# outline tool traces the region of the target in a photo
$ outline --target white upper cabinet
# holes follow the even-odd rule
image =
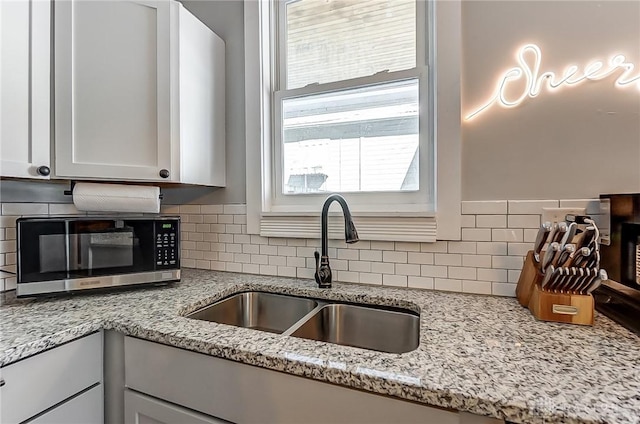
[[[23,0],[21,1],[0,1],[0,176],[9,177],[49,178],[50,168],[50,20],[51,3],[45,0]]]
[[[57,178],[180,182],[184,183],[221,186],[225,185],[224,148],[224,42],[175,1],[163,0],[154,1],[126,0],[91,1],[73,0],[56,2],[54,8],[55,80],[55,174]]]

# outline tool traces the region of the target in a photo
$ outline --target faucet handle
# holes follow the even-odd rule
[[[315,277],[316,282],[319,284],[320,284],[319,268],[320,258],[320,253],[317,251],[314,252],[316,266]]]

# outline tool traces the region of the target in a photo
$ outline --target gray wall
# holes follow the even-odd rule
[[[538,97],[528,99],[519,106],[511,109],[494,106],[463,126],[463,200],[565,198],[590,198],[606,192],[640,192],[640,80],[631,88],[614,88],[614,81],[621,71],[607,78],[559,88],[554,94],[543,90]],[[523,44],[536,43],[542,51],[541,70],[562,73],[567,66],[574,64],[582,68],[596,59],[607,61],[615,54],[625,54],[628,60],[636,65],[633,76],[640,76],[640,1],[470,1],[464,3],[462,11],[463,44],[462,103],[465,115],[493,94],[499,75],[516,65],[515,52]],[[520,83],[518,92],[511,96],[516,99],[523,90]]]
[[[515,108],[507,109],[494,106],[472,121],[463,124],[463,200],[567,198],[589,198],[605,192],[640,192],[640,89],[613,87],[614,76],[599,81],[589,81],[573,87],[563,87],[554,93],[544,92]],[[622,53],[637,66],[634,76],[640,75],[640,1],[541,1],[464,1],[462,9],[463,44],[462,111],[464,115],[492,94],[500,74],[517,64],[514,54],[517,48],[526,43],[537,43],[542,51],[541,71],[551,70],[560,73],[571,63],[582,67],[596,59],[608,60],[613,54]],[[164,189],[166,203],[245,203],[244,63],[243,0],[182,1],[184,5],[226,41],[227,101],[227,187],[223,189],[191,187]],[[3,201],[52,201],[47,198],[56,195],[48,184],[3,182],[0,192]]]

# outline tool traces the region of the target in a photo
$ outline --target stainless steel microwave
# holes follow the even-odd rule
[[[17,297],[65,293],[83,290],[150,284],[166,283],[180,280],[180,217],[136,217],[114,216],[110,217],[58,217],[18,218],[17,223]]]

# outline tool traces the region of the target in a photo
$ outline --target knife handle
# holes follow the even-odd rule
[[[541,259],[540,257],[540,253],[552,228],[552,223],[547,221],[542,224],[538,232],[534,245],[534,258],[537,263],[540,263]]]
[[[550,243],[546,250],[542,261],[541,267],[542,273],[546,273],[547,268],[551,265],[552,261],[559,249],[560,245],[556,242],[551,242],[553,243]]]

